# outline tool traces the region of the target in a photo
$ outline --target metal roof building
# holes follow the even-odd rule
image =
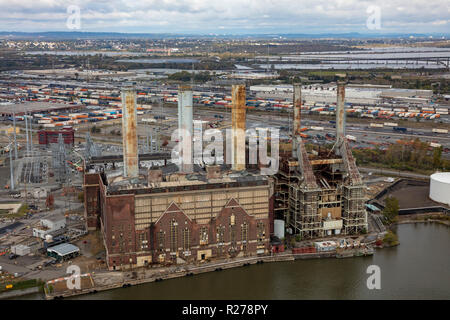
[[[0,114],[3,116],[12,116],[14,112],[16,116],[27,114],[42,113],[48,113],[54,111],[67,111],[80,108],[82,105],[77,105],[65,103],[47,102],[30,102],[26,102],[10,104],[4,104],[0,105]]]
[[[79,255],[80,253],[80,249],[74,245],[73,245],[69,243],[63,243],[47,249],[47,255],[55,258],[59,260],[60,259],[65,260],[70,259]]]

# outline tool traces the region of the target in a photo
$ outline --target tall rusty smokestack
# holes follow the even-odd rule
[[[343,141],[341,140],[345,138],[345,128],[346,124],[345,117],[346,119],[345,106],[345,82],[341,81],[337,81],[337,95],[336,118],[336,136],[337,141]]]
[[[292,141],[292,145],[293,157],[297,156],[296,149],[296,137],[300,137],[301,121],[301,107],[302,103],[301,90],[301,84],[297,84],[299,83],[293,85],[293,111],[294,115],[293,126]]]
[[[122,88],[121,96],[122,104],[122,126],[123,148],[124,176],[131,178],[138,177],[138,150],[137,127],[136,95],[135,87],[130,86]]]
[[[180,141],[182,141],[182,164],[181,168],[183,172],[189,173],[193,173],[193,149],[192,145],[193,135],[193,94],[192,90],[190,86],[180,86],[178,93],[178,123],[180,131]]]
[[[245,85],[233,85],[232,88],[232,154],[232,170],[240,171],[245,170],[246,157],[245,148],[246,113],[246,98]]]

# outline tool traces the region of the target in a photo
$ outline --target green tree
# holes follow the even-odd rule
[[[383,239],[383,242],[388,245],[391,246],[397,245],[399,243],[397,235],[390,230],[388,230]]]
[[[177,72],[170,75],[169,76],[168,78],[171,80],[181,81],[186,82],[191,80],[191,75],[189,72],[185,71],[180,71],[182,72]]]
[[[97,127],[94,125],[92,128],[91,126],[91,130],[90,128],[91,133],[101,133],[101,129]]]
[[[442,163],[442,159],[441,158],[443,149],[441,145],[439,148],[434,148],[433,155],[433,168],[436,169],[441,167]]]
[[[385,207],[383,211],[384,216],[386,217],[388,221],[392,222],[398,216],[399,208],[399,203],[397,198],[393,197],[387,197],[385,201]]]

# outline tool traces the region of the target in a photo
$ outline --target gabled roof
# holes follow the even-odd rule
[[[165,214],[169,212],[181,212],[188,220],[192,222],[192,221],[174,201],[172,201],[164,212],[157,220],[155,223],[156,225]]]

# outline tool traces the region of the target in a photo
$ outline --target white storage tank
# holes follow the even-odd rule
[[[450,172],[438,172],[440,173],[435,173],[430,176],[430,192],[429,197],[434,201],[450,205]]]
[[[280,239],[283,239],[285,236],[285,221],[283,220],[278,219],[274,219],[274,235]]]

